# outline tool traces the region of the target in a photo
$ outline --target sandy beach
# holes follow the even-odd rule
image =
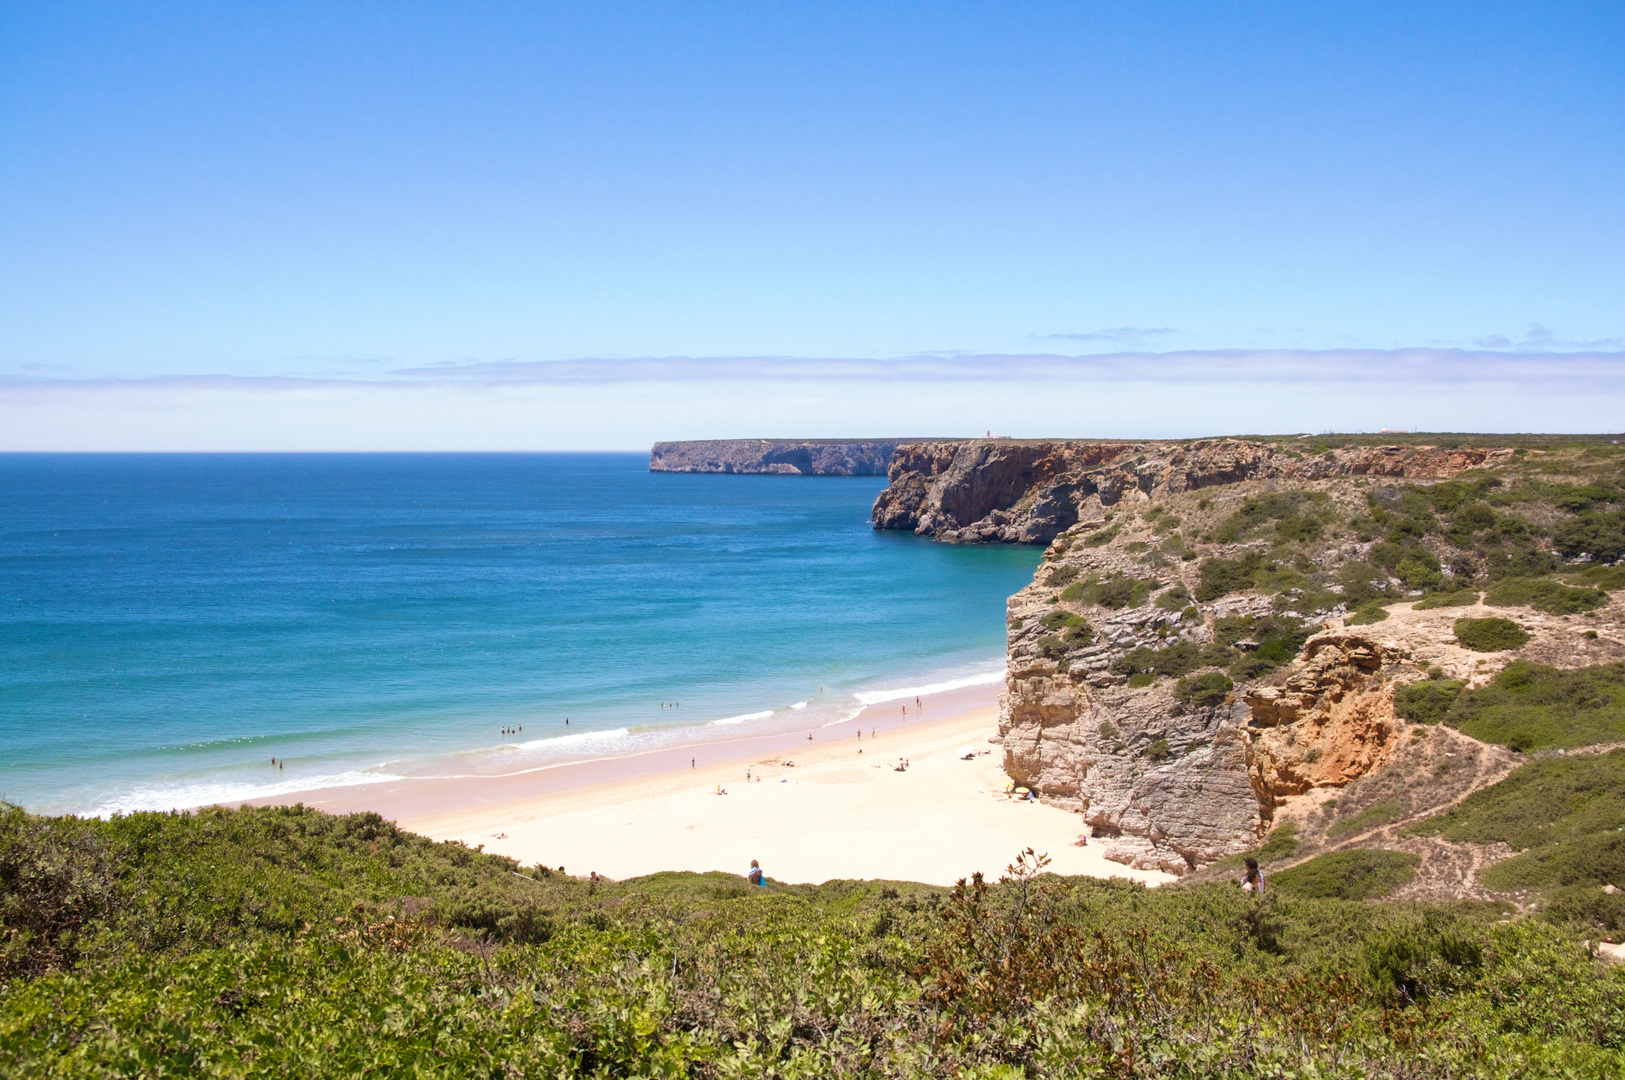
[[[377,809],[405,828],[440,840],[456,839],[531,864],[539,863],[584,876],[593,871],[619,879],[670,870],[745,872],[754,857],[774,880],[814,883],[836,878],[908,880],[947,885],[978,870],[994,878],[1027,846],[1049,856],[1054,872],[1134,879],[1152,884],[1173,880],[1169,874],[1134,870],[1103,859],[1101,845],[1078,847],[1079,817],[1058,808],[1006,798],[1000,748],[988,740],[996,733],[997,713],[985,689],[970,710],[939,710],[944,718],[881,726],[870,717],[819,732],[813,741],[787,742],[712,762],[664,754],[661,770],[628,776],[612,762],[600,764],[595,781],[524,793],[491,783],[414,793],[397,787],[305,793],[296,800],[333,810]],[[966,747],[978,752],[970,761],[961,759]],[[894,770],[901,758],[910,763],[906,772]]]

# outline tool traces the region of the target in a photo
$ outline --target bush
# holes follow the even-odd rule
[[[1195,595],[1198,601],[1209,602],[1231,593],[1253,588],[1257,575],[1272,568],[1274,564],[1259,551],[1251,551],[1236,559],[1212,557],[1199,562],[1199,584]]]
[[[1592,565],[1579,572],[1567,575],[1568,584],[1591,586],[1606,592],[1611,592],[1625,588],[1625,566]]]
[[[1345,620],[1345,625],[1351,626],[1366,625],[1372,624],[1387,620],[1390,616],[1383,601],[1373,600],[1360,605]]]
[[[1382,850],[1355,849],[1319,856],[1304,863],[1272,875],[1270,883],[1284,893],[1303,898],[1332,898],[1348,900],[1375,899],[1386,895],[1413,878],[1421,857],[1411,853]]]
[[[1121,609],[1127,607],[1136,607],[1143,603],[1157,583],[1151,580],[1140,579],[1124,575],[1102,581],[1094,574],[1067,587],[1061,594],[1061,600],[1101,606],[1111,609]]]
[[[1087,547],[1101,547],[1113,541],[1121,530],[1121,525],[1112,525],[1106,528],[1099,529],[1086,535],[1081,542]]]
[[[1479,878],[1492,889],[1558,889],[1544,914],[1556,921],[1603,921],[1609,930],[1625,930],[1625,906],[1604,902],[1600,887],[1625,879],[1625,748],[1602,754],[1553,758],[1524,765],[1496,784],[1469,795],[1456,809],[1406,828],[1407,833],[1481,844],[1504,842],[1521,854],[1483,870]]]
[[[1437,724],[1444,720],[1454,702],[1465,686],[1463,681],[1438,679],[1413,683],[1397,687],[1394,694],[1395,713],[1398,717],[1418,723]]]
[[[1625,555],[1625,510],[1610,513],[1592,512],[1579,514],[1574,520],[1561,524],[1552,531],[1553,546],[1566,557],[1573,558],[1586,554],[1601,562],[1615,562]]]
[[[1209,672],[1202,674],[1180,679],[1176,685],[1175,694],[1176,699],[1189,706],[1200,708],[1211,707],[1223,704],[1234,687],[1233,682],[1223,674],[1216,672]]]
[[[1179,641],[1163,649],[1156,649],[1140,646],[1115,659],[1110,666],[1111,672],[1122,675],[1182,676],[1202,665],[1197,647],[1189,641]]]
[[[1388,575],[1386,571],[1366,561],[1352,561],[1339,568],[1338,580],[1342,587],[1343,600],[1352,607],[1356,607],[1386,593]]]
[[[1156,600],[1156,605],[1159,609],[1169,611],[1181,611],[1190,605],[1191,597],[1189,592],[1182,583],[1175,583],[1172,587],[1160,594]]]
[[[1258,859],[1260,863],[1265,865],[1292,856],[1300,846],[1300,842],[1296,836],[1296,824],[1291,821],[1283,821],[1273,827],[1262,845],[1236,858],[1238,866],[1247,855]]]
[[[1573,588],[1548,579],[1510,578],[1495,583],[1485,596],[1485,603],[1490,606],[1501,607],[1528,606],[1553,614],[1574,614],[1594,610],[1607,602],[1607,595],[1596,588]]]
[[[1530,636],[1520,625],[1508,619],[1495,617],[1477,619],[1473,618],[1460,618],[1455,621],[1454,630],[1458,642],[1464,647],[1473,651],[1490,652],[1517,649],[1528,643]]]
[[[1040,627],[1053,632],[1040,638],[1037,644],[1040,653],[1048,659],[1061,661],[1063,671],[1068,668],[1067,654],[1090,643],[1095,638],[1095,632],[1086,619],[1073,613],[1058,609],[1047,614],[1040,622]]]
[[[1472,606],[1477,603],[1481,594],[1475,589],[1462,589],[1457,591],[1433,593],[1417,601],[1413,606],[1413,610],[1429,610],[1442,608]]]
[[[1385,824],[1403,817],[1410,807],[1409,801],[1401,799],[1392,799],[1379,802],[1349,817],[1336,822],[1327,830],[1327,837],[1333,838],[1359,832]]]
[[[1219,523],[1213,531],[1213,539],[1220,543],[1232,543],[1271,521],[1277,522],[1276,533],[1283,539],[1313,539],[1319,536],[1321,521],[1305,513],[1326,504],[1330,499],[1324,492],[1284,491],[1265,493],[1246,498],[1238,509]]]
[[[15,975],[32,976],[57,968],[71,967],[78,959],[95,924],[112,913],[122,894],[113,869],[114,854],[103,830],[74,818],[37,818],[10,804],[0,804],[0,929],[0,985]]]
[[[1173,756],[1171,748],[1165,738],[1159,738],[1148,744],[1143,753],[1148,760],[1159,763],[1168,759]]]
[[[1050,587],[1057,588],[1062,587],[1077,579],[1080,573],[1078,567],[1071,565],[1058,565],[1049,569],[1045,577],[1045,584]]]
[[[1483,741],[1497,743],[1523,751],[1554,747],[1576,747],[1625,739],[1625,664],[1617,663],[1570,670],[1562,670],[1525,661],[1513,661],[1483,688],[1460,692],[1445,717],[1445,723]]]
[[[30,819],[46,834],[83,831],[105,845],[121,891],[104,913],[86,922],[94,948],[72,969],[13,979],[0,991],[0,1073],[14,1077],[272,1075],[831,1077],[1198,1076],[1615,1076],[1625,1035],[1625,982],[1551,927],[1489,924],[1502,913],[1488,904],[1383,905],[1293,896],[1283,871],[1262,901],[1217,883],[1150,890],[1130,882],[1045,875],[1043,857],[1024,852],[997,884],[975,873],[951,891],[913,883],[840,881],[753,890],[732,874],[665,873],[623,882],[589,883],[399,831],[372,814],[336,818],[293,807],[79,822]],[[92,850],[58,847],[69,879],[99,862]],[[21,822],[5,834],[42,851]],[[511,930],[526,923],[549,926],[546,936]],[[1439,1008],[1401,1009],[1429,997]],[[1291,832],[1283,822],[1265,847]]]

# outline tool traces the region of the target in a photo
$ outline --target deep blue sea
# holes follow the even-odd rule
[[[95,813],[180,807],[416,773],[490,770],[622,753],[710,737],[832,723],[900,688],[995,679],[1002,670],[1004,599],[1031,580],[1037,548],[950,546],[870,529],[867,515],[883,479],[650,474],[643,454],[522,455],[0,455],[0,798],[37,811]]]

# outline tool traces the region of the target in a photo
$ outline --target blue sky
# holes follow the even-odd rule
[[[1135,436],[1388,427],[1605,430],[1625,414],[1615,371],[1625,371],[1625,17],[1621,4],[1304,5],[1038,4],[127,5],[0,5],[0,448],[635,448],[655,438],[758,434],[971,433]]]

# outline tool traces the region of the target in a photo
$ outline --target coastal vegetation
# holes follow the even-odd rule
[[[1299,897],[1350,900],[1364,900],[1384,896],[1411,879],[1420,860],[1418,855],[1404,852],[1356,848],[1322,855],[1277,873],[1271,880],[1275,888]]]
[[[1430,679],[1395,688],[1395,715],[1421,724],[1444,723],[1480,740],[1524,751],[1581,747],[1625,739],[1625,662],[1570,669],[1562,669],[1515,659],[1484,686],[1469,690],[1461,680]]]
[[[1611,1076],[1625,1060],[1625,973],[1600,965],[1570,931],[1552,921],[1506,921],[1502,906],[1470,903],[1386,904],[1345,898],[1380,894],[1404,877],[1406,857],[1390,851],[1320,859],[1274,875],[1262,900],[1227,884],[1162,889],[1045,874],[1041,855],[1023,853],[997,882],[973,874],[952,891],[907,883],[843,882],[757,889],[727,874],[661,874],[626,882],[593,882],[403,832],[372,814],[333,817],[296,807],[134,815],[97,821],[0,813],[5,969],[0,978],[0,1068],[9,1076],[119,1075],[1000,1076],[1415,1076],[1554,1076]],[[1450,827],[1483,828],[1477,804]]]
[[[1517,649],[1528,643],[1530,636],[1521,626],[1512,620],[1498,617],[1484,618],[1463,618],[1455,620],[1454,629],[1457,640],[1464,648],[1481,652],[1491,652]]]
[[[1614,884],[1625,879],[1625,750],[1616,749],[1604,754],[1574,754],[1531,762],[1498,783],[1470,794],[1456,809],[1408,827],[1407,834],[1480,844],[1505,843],[1519,854],[1486,869],[1480,879],[1493,889],[1538,891],[1544,895],[1544,912],[1549,919],[1617,935],[1625,931],[1625,895]]]

